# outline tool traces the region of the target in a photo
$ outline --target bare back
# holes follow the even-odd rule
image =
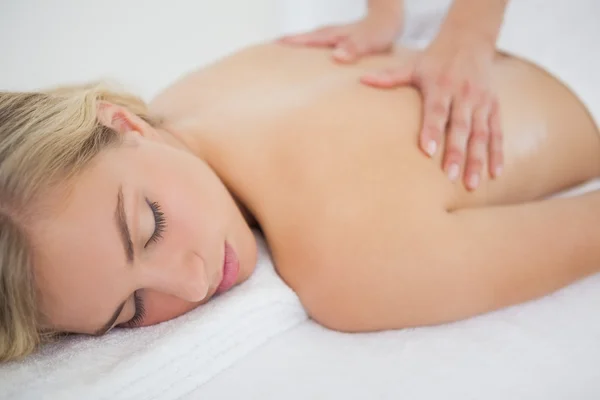
[[[231,190],[254,214],[265,233],[280,273],[293,286],[308,266],[335,262],[341,254],[351,252],[353,263],[367,267],[400,261],[403,248],[434,229],[439,214],[448,210],[532,200],[594,177],[600,170],[600,144],[593,122],[575,96],[557,81],[539,69],[522,61],[499,55],[494,68],[494,83],[499,95],[504,136],[505,172],[498,180],[491,181],[485,176],[479,190],[468,193],[460,183],[452,184],[442,172],[440,156],[431,161],[417,148],[417,135],[422,120],[421,97],[414,88],[379,90],[363,86],[357,81],[361,73],[390,63],[391,57],[400,62],[413,54],[400,48],[394,55],[373,57],[351,66],[339,66],[332,62],[327,51],[292,48],[271,44],[248,49],[188,75],[161,94],[151,105],[153,111],[165,117],[168,128],[185,141],[214,168]]]

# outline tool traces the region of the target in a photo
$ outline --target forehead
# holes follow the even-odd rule
[[[35,274],[42,300],[44,311],[56,325],[65,325],[67,321],[94,318],[94,314],[98,314],[98,321],[104,322],[106,315],[105,304],[99,299],[110,295],[111,291],[122,292],[118,285],[120,271],[124,270],[125,256],[115,220],[118,188],[122,183],[122,176],[114,172],[114,158],[102,158],[84,171],[72,182],[68,195],[60,197],[61,204],[52,208],[56,212],[48,214],[33,227],[34,254]]]

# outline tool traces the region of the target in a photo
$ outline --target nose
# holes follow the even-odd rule
[[[147,281],[145,287],[149,289],[153,289],[179,298],[185,301],[192,302],[201,302],[207,295],[210,288],[210,283],[204,261],[201,257],[194,252],[187,252],[177,259],[168,263],[171,265],[164,265],[152,266],[148,268]]]

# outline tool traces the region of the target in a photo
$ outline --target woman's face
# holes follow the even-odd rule
[[[246,280],[254,269],[257,253],[254,237],[235,202],[216,174],[200,159],[186,150],[167,143],[157,131],[128,114],[125,119],[113,117],[119,111],[115,105],[102,108],[107,125],[116,120],[112,127],[125,136],[125,144],[103,151],[85,171],[76,178],[74,184],[62,199],[59,207],[52,207],[52,214],[36,221],[31,228],[36,281],[40,292],[42,310],[50,327],[61,331],[94,334],[102,334],[114,326],[146,326],[174,318],[209,300],[212,296]]]

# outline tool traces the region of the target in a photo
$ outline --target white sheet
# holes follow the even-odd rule
[[[277,336],[182,400],[207,399],[330,399],[359,400],[367,399],[454,400],[595,400],[600,398],[600,375],[598,364],[600,357],[600,324],[598,316],[600,296],[600,277],[596,276],[544,300],[467,321],[440,327],[374,334],[346,335],[327,331],[309,320]]]

